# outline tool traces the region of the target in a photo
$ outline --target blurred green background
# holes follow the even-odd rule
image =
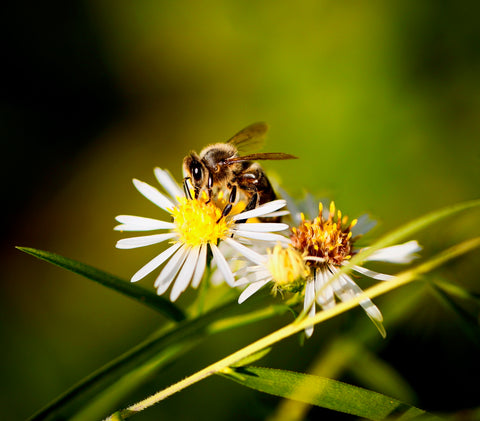
[[[268,171],[290,194],[301,198],[305,192],[332,199],[351,218],[367,212],[380,221],[376,236],[430,210],[480,196],[480,49],[479,2],[469,1],[358,1],[138,1],[69,1],[9,5],[4,16],[4,85],[2,97],[3,195],[1,313],[2,419],[24,419],[74,383],[129,348],[166,321],[157,314],[113,292],[19,252],[13,246],[23,245],[56,252],[127,278],[158,252],[154,247],[129,251],[115,250],[114,216],[122,213],[158,217],[157,209],[134,190],[130,180],[134,177],[154,184],[153,167],[167,168],[180,179],[182,158],[191,150],[226,139],[253,121],[266,120],[271,126],[265,150],[292,153],[302,158],[297,161],[264,164]],[[420,283],[376,301],[384,313],[402,304],[404,298],[422,294],[422,298],[396,325],[386,320],[387,340],[375,337],[373,324],[362,327],[374,335],[368,347],[400,373],[415,391],[411,402],[431,411],[447,412],[480,406],[475,380],[480,376],[479,346],[459,328],[457,316],[444,308]],[[216,377],[203,382],[155,407],[134,419],[264,419],[279,401]],[[212,338],[118,406],[135,402],[291,320],[286,318]],[[335,335],[346,334],[361,312],[354,312],[317,329],[315,335],[302,348],[295,337],[280,344],[262,364],[304,371]],[[480,233],[479,212],[468,212],[433,227],[419,236],[427,256]],[[478,293],[480,266],[477,251],[450,264],[435,276],[450,280]],[[347,369],[340,378],[365,386]],[[313,410],[308,417],[330,416],[334,414]],[[178,301],[185,307],[193,295],[188,293]],[[152,276],[140,282],[149,288]]]

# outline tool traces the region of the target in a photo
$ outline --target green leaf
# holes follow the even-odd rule
[[[397,274],[393,279],[386,282],[378,283],[366,290],[362,293],[347,301],[340,302],[335,306],[318,313],[308,320],[304,317],[296,322],[296,329],[302,329],[312,324],[316,324],[324,321],[350,309],[355,306],[367,297],[371,299],[404,285],[435,269],[448,261],[472,250],[480,246],[480,237],[476,237],[454,246],[444,251],[411,269]],[[334,274],[330,280],[334,279],[344,272],[348,266],[353,262],[357,255],[349,263],[345,265]],[[305,316],[305,311],[302,315]]]
[[[453,215],[459,212],[472,208],[480,206],[480,200],[475,200],[464,202],[450,206],[431,212],[403,225],[399,228],[392,231],[381,238],[369,247],[362,250],[351,259],[351,261],[344,266],[345,269],[349,269],[354,265],[362,262],[375,251],[380,249],[397,243],[411,237],[415,233],[440,220]],[[342,272],[344,271],[342,267]]]
[[[454,314],[460,327],[476,346],[480,348],[480,328],[477,317],[471,314],[454,301],[450,295],[439,285],[432,283],[430,285],[434,294],[444,306]],[[464,290],[463,296],[467,296],[468,292]],[[476,311],[478,312],[478,301],[476,298],[477,307]],[[458,287],[457,291],[463,288]]]
[[[33,416],[30,421],[65,419],[69,419],[80,410],[85,410],[82,414],[86,414],[92,400],[104,399],[109,402],[93,403],[94,406],[111,409],[110,403],[129,392],[140,384],[147,378],[177,359],[204,339],[214,334],[245,325],[244,319],[237,323],[234,316],[242,312],[251,317],[252,322],[271,317],[289,311],[286,306],[270,306],[269,312],[262,308],[259,316],[252,310],[257,303],[255,297],[250,302],[241,307],[237,305],[236,299],[210,311],[192,320],[186,320],[174,326],[159,331],[146,340],[131,349],[119,357],[113,360],[75,385]],[[232,322],[219,325],[217,320],[229,317]],[[83,419],[93,419],[102,417],[104,413],[93,417],[91,413]]]
[[[378,390],[406,401],[412,401],[416,398],[413,390],[401,375],[389,364],[385,361],[379,358],[375,353],[371,352],[365,347],[358,343],[357,352],[354,357],[353,363],[350,365],[349,370],[362,385],[373,389]]]
[[[90,266],[74,260],[50,252],[24,247],[17,247],[17,249],[53,264],[73,272],[94,281],[134,299],[147,306],[154,309],[168,318],[177,322],[181,321],[185,319],[185,315],[182,310],[168,300],[142,287]]]
[[[254,353],[243,359],[231,366],[232,368],[236,368],[248,365],[261,359],[271,351],[271,347],[269,347]]]
[[[192,337],[183,339],[176,343],[164,346],[153,357],[137,366],[130,365],[131,369],[126,371],[121,377],[110,385],[101,389],[97,387],[98,392],[92,394],[92,389],[88,389],[88,395],[84,395],[83,398],[78,400],[83,405],[78,405],[78,408],[70,407],[76,411],[71,411],[71,421],[77,421],[101,419],[115,408],[116,408],[142,384],[149,379],[156,378],[164,369],[193,348],[201,342],[202,338],[194,335]],[[62,415],[66,412],[62,411]]]
[[[392,245],[412,236],[415,233],[440,220],[465,210],[480,206],[480,199],[464,202],[450,206],[431,212],[403,225],[399,228],[394,230],[380,238],[370,246],[361,250],[356,254],[347,262],[329,279],[329,285],[343,274],[348,272],[356,265],[360,265],[372,254],[378,250]],[[299,315],[299,320],[303,319],[307,315],[305,310]],[[383,326],[376,323],[377,327],[383,335]],[[316,292],[317,296],[322,293],[322,287]],[[327,285],[324,285],[324,289]]]
[[[428,414],[424,411],[384,395],[338,381],[322,377],[282,370],[258,367],[249,367],[236,370],[242,376],[229,376],[224,374],[222,375],[247,387],[277,396],[296,400],[336,411],[350,414],[372,420],[384,420],[391,416],[404,420],[411,419],[436,419],[433,415]]]
[[[360,317],[348,324],[348,328],[343,335],[338,334],[325,345],[314,360],[310,364],[307,370],[310,374],[331,378],[339,378],[346,371],[358,365],[357,355],[361,349],[375,349],[384,344],[375,330],[371,328],[369,319],[365,317]],[[401,322],[405,316],[409,315],[422,302],[427,289],[414,287],[416,293],[412,293],[412,287],[406,287],[384,297],[382,310],[389,329]],[[303,420],[310,407],[307,403],[292,400],[284,399],[277,407],[274,413],[269,415],[269,421],[282,421],[286,419],[297,421]],[[403,380],[404,389],[396,388],[392,396],[405,401],[413,401],[411,389]],[[385,394],[387,389],[379,389]]]
[[[469,291],[457,284],[448,281],[440,280],[433,280],[433,285],[442,290],[450,296],[459,298],[459,299],[467,301],[474,303],[477,307],[480,306],[480,298],[478,294],[473,293]]]
[[[392,281],[377,284],[351,300],[342,302],[331,308],[318,313],[309,320],[296,321],[266,336],[168,387],[120,411],[121,416],[127,418],[154,405],[188,387],[214,374],[224,375],[242,384],[246,381],[242,373],[249,373],[245,370],[231,368],[235,363],[279,341],[300,331],[310,324],[324,321],[353,307],[365,297],[372,298],[392,290],[415,279],[420,275],[430,271],[449,260],[480,246],[480,237],[466,241],[451,248],[423,263],[415,268],[400,274]],[[270,388],[266,388],[270,393],[274,393],[280,388],[284,393],[275,393],[282,397],[293,397],[304,402],[315,404],[315,400],[307,399],[313,390],[314,394],[319,391],[310,387],[302,387],[299,394],[297,388],[303,383],[298,381],[294,390],[290,390],[295,383],[287,381],[287,385],[280,383],[276,385],[270,381]],[[390,406],[389,410],[401,413],[401,419],[407,419],[424,414],[424,412],[379,394],[376,395],[383,397],[383,403]],[[354,401],[351,408],[347,405],[345,410],[352,414],[352,409],[358,411]],[[362,413],[367,411],[368,407],[361,405]],[[335,406],[336,410],[341,410],[341,406]],[[330,381],[320,378],[323,383]],[[260,382],[260,386],[265,386],[264,382]],[[247,379],[253,379],[250,374]],[[342,398],[339,394],[336,399]],[[373,393],[366,391],[367,395]],[[427,418],[433,418],[427,414]]]

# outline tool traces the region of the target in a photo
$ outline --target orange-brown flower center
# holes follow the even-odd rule
[[[321,202],[319,205],[319,215],[313,221],[305,220],[303,213],[301,222],[298,227],[292,229],[291,239],[293,247],[299,251],[304,257],[308,265],[314,267],[320,267],[326,264],[340,265],[344,261],[351,258],[353,251],[353,242],[351,229],[356,225],[357,219],[348,224],[348,216],[343,217],[339,209],[336,213],[334,202],[331,201],[328,218],[323,218],[323,207]]]

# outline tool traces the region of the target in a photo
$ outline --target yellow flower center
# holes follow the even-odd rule
[[[273,250],[268,250],[268,257],[267,266],[272,276],[275,283],[274,289],[279,288],[289,290],[293,290],[297,287],[298,281],[304,280],[309,275],[310,271],[309,267],[305,263],[300,253],[291,247],[283,248],[281,245],[277,244]]]
[[[334,202],[331,202],[328,219],[323,217],[323,207],[321,202],[319,205],[319,215],[312,221],[307,221],[302,213],[302,221],[298,228],[293,228],[291,238],[293,247],[305,256],[308,265],[314,267],[320,267],[326,264],[340,265],[343,261],[351,258],[353,251],[353,242],[351,230],[358,220],[353,220],[349,225],[347,216],[343,217],[339,209],[336,213]]]
[[[216,244],[227,235],[229,229],[233,222],[230,218],[220,218],[222,214],[222,210],[211,201],[209,202],[205,193],[197,199],[178,198],[179,204],[171,210],[172,215],[174,219],[175,229],[178,233],[180,237],[179,241],[192,247],[207,243]]]

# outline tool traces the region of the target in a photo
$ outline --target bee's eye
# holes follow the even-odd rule
[[[199,181],[202,179],[202,168],[201,164],[197,162],[193,162],[191,165],[190,169],[194,180],[198,182]]]

